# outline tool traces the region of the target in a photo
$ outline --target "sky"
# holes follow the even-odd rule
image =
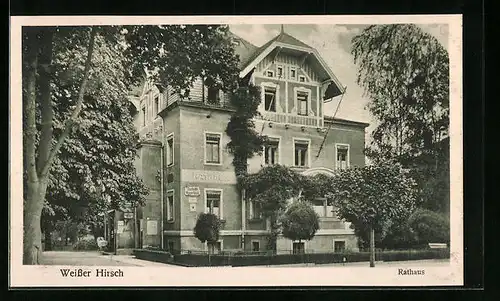
[[[324,24],[284,24],[284,31],[312,47],[316,48],[343,86],[347,87],[345,95],[337,97],[325,105],[325,115],[333,116],[338,106],[336,117],[370,123],[367,129],[367,142],[370,138],[370,133],[375,126],[375,122],[366,108],[368,100],[364,95],[363,90],[356,82],[356,76],[357,70],[350,52],[350,43],[352,38],[369,25],[365,24],[360,25],[348,24],[344,25]],[[232,32],[244,39],[259,47],[279,34],[281,25],[277,24],[235,24],[229,26]],[[417,24],[425,31],[432,35],[442,44],[444,48],[448,50],[448,24]],[[338,108],[341,97],[342,100]]]

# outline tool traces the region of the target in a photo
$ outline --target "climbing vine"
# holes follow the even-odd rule
[[[237,89],[231,94],[230,102],[235,111],[231,117],[226,129],[226,134],[230,137],[231,141],[227,145],[228,150],[233,156],[233,163],[238,182],[247,174],[247,160],[253,157],[256,153],[260,153],[265,142],[266,138],[258,133],[255,129],[253,118],[259,116],[258,107],[261,101],[260,91],[259,88],[251,84],[237,87]]]

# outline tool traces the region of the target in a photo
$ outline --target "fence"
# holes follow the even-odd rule
[[[317,264],[345,263],[354,262],[364,262],[370,260],[370,252],[344,252],[330,253],[311,252],[299,254],[293,254],[293,252],[277,254],[270,252],[230,251],[222,251],[217,254],[210,254],[206,251],[180,250],[173,255],[169,252],[158,250],[136,250],[135,254],[138,258],[155,261],[166,262],[188,266],[248,266],[271,265],[300,264],[312,263]],[[398,250],[394,251],[382,250],[376,250],[375,255],[375,261],[404,261],[428,259],[448,259],[450,256],[449,249],[427,249],[423,250]]]

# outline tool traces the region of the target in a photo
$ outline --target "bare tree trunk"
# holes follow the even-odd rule
[[[23,96],[23,133],[24,161],[26,178],[24,202],[23,223],[23,264],[38,264],[40,259],[41,251],[41,228],[40,221],[43,204],[39,199],[41,185],[36,170],[36,152],[35,148],[36,136],[36,125],[35,121],[36,103],[36,81],[38,57],[38,31],[34,29],[26,28],[26,48],[25,57],[23,60],[25,64],[24,69],[25,74],[24,79],[25,92]]]
[[[370,267],[375,267],[375,236],[374,227],[372,226],[370,230]]]

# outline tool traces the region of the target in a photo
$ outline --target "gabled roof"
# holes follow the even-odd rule
[[[326,72],[325,74],[327,78],[322,79],[329,83],[325,92],[324,99],[329,99],[341,95],[345,89],[315,48],[312,47],[290,35],[284,32],[283,27],[281,32],[275,37],[257,49],[250,55],[246,54],[247,59],[240,58],[240,77],[244,77],[263,59],[275,49],[281,47],[294,49],[298,51],[312,54],[312,56],[317,64]]]
[[[274,42],[278,42],[291,45],[305,48],[309,48],[312,52],[313,48],[312,47],[304,43],[290,35],[282,31],[281,33],[274,38],[269,41],[262,46],[257,49],[256,50],[252,55],[248,57],[248,59],[243,62],[242,63],[242,70],[246,67],[262,53]]]

